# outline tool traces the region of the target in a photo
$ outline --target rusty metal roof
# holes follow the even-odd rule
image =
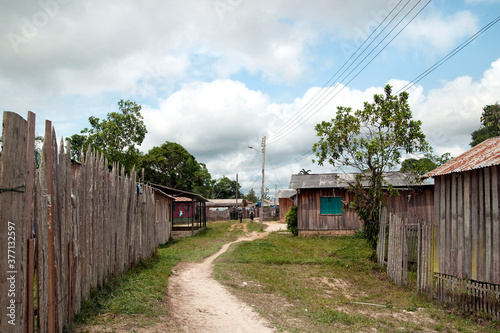
[[[328,174],[293,174],[291,178],[289,187],[292,189],[302,189],[325,188],[343,188],[347,189],[356,182],[357,173],[330,173]],[[394,187],[399,188],[404,188],[416,186],[430,186],[434,185],[434,180],[424,180],[418,184],[415,183],[415,176],[399,172],[385,172],[383,175],[386,184],[390,184]],[[369,175],[362,176],[362,186],[369,186]]]
[[[500,137],[494,137],[496,138],[491,138],[483,142],[441,166],[425,174],[422,178],[434,177],[454,173],[456,173],[478,169],[498,165],[500,165]]]

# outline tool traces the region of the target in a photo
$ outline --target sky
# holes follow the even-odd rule
[[[333,119],[338,105],[360,109],[365,101],[373,102],[373,95],[382,93],[386,84],[393,86],[393,93],[407,90],[414,119],[422,120],[422,129],[436,154],[451,153],[454,157],[470,148],[471,132],[479,128],[483,107],[500,101],[500,23],[495,23],[500,14],[500,0],[462,0],[448,1],[388,0],[354,1],[322,0],[251,0],[158,0],[134,1],[20,0],[2,2],[0,16],[0,110],[15,112],[26,118],[28,109],[36,114],[38,135],[44,132],[45,120],[51,120],[58,138],[68,137],[89,126],[88,119],[91,115],[105,120],[108,113],[118,110],[117,102],[122,99],[140,103],[148,133],[140,149],[144,152],[167,141],[179,143],[206,166],[215,180],[225,176],[233,180],[237,178],[245,194],[251,189],[260,194],[262,161],[262,138],[266,137],[265,164],[265,186],[272,198],[276,190],[289,188],[290,177],[304,169],[316,173],[336,172],[332,166],[313,163],[312,145],[319,140],[314,129],[316,124]]]

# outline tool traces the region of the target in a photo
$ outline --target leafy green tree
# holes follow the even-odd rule
[[[410,172],[416,175],[421,176],[428,172],[433,170],[451,160],[452,158],[450,153],[446,153],[440,156],[437,156],[430,153],[426,153],[424,158],[417,159],[413,158],[407,159],[402,162],[400,172]]]
[[[188,152],[182,145],[168,141],[159,147],[154,147],[147,152],[142,158],[140,166],[144,169],[145,181],[162,185],[182,190],[195,192],[206,197],[209,193],[209,189],[212,184],[210,175],[205,164],[197,162],[195,157]]]
[[[79,157],[80,153],[90,147],[104,154],[110,163],[117,162],[121,165],[125,166],[126,171],[130,171],[134,165],[137,165],[140,161],[141,154],[137,147],[141,145],[145,137],[147,130],[140,112],[141,106],[129,100],[120,100],[118,103],[119,112],[112,112],[107,114],[107,119],[100,120],[99,118],[93,116],[89,117],[89,121],[91,128],[86,128],[81,131],[81,135],[76,134],[71,136],[69,140],[73,147],[72,152],[72,157]]]
[[[254,190],[252,187],[246,197],[246,200],[250,201],[248,202],[256,203],[259,199],[256,195]]]
[[[212,198],[217,199],[228,199],[236,197],[236,188],[238,184],[238,198],[244,198],[244,195],[240,192],[239,188],[241,188],[239,184],[225,176],[221,177],[214,185],[213,190],[213,194]]]
[[[383,172],[394,169],[400,162],[403,153],[424,153],[430,150],[429,146],[421,129],[421,122],[412,119],[412,113],[408,101],[409,93],[403,92],[396,96],[392,96],[392,88],[389,84],[385,86],[384,95],[374,94],[374,103],[364,102],[364,109],[354,111],[349,107],[339,106],[335,118],[328,122],[324,121],[315,127],[319,141],[313,145],[313,150],[316,154],[318,164],[323,165],[326,161],[335,167],[343,166],[357,168],[360,173],[355,184],[351,184],[351,189],[355,194],[354,201],[350,204],[364,223],[364,233],[374,252],[376,248],[379,226],[379,210],[383,203],[384,185]],[[361,178],[369,178],[368,189],[361,186]]]
[[[498,102],[492,105],[488,105],[483,108],[483,112],[481,118],[481,123],[482,127],[475,131],[471,134],[472,138],[472,142],[469,144],[473,147],[484,141],[489,138],[493,137],[500,136],[500,106]]]

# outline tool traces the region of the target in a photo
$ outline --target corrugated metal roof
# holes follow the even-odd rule
[[[282,189],[284,190],[279,190],[277,194],[277,198],[291,198],[296,195],[297,191],[294,189]]]
[[[483,142],[462,154],[445,164],[422,176],[424,178],[439,176],[454,173],[456,173],[478,169],[498,165],[500,165],[500,137],[494,137],[496,138],[491,138]]]
[[[318,188],[349,188],[349,186],[355,182],[357,173],[331,173],[329,174],[310,174],[306,175],[300,174],[294,174],[291,178],[289,187],[293,189]],[[422,184],[415,184],[414,181],[415,178],[407,174],[399,172],[384,172],[384,178],[387,183],[399,188],[404,187],[427,185],[433,185],[433,180],[424,180]],[[362,180],[362,186],[369,186],[369,179],[367,176],[366,179]]]
[[[236,199],[209,199],[209,200],[206,205],[208,207],[221,207],[236,206]],[[238,205],[240,205],[243,203],[242,199],[238,199]]]

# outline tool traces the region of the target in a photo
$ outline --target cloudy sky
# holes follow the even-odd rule
[[[500,0],[417,1],[359,0],[355,1],[325,0],[251,0],[152,0],[140,1],[21,0],[1,2],[0,23],[0,108],[14,111],[25,117],[28,109],[37,114],[37,133],[42,133],[45,120],[51,120],[59,137],[68,137],[87,127],[89,115],[105,119],[107,112],[116,111],[119,99],[129,99],[141,104],[148,134],[141,148],[144,152],[167,141],[178,142],[206,166],[214,179],[226,176],[234,180],[237,172],[244,192],[253,188],[259,194],[262,157],[260,144],[264,135],[267,139],[265,185],[273,196],[275,188],[287,188],[292,174],[304,169],[317,173],[332,172],[332,166],[321,167],[312,163],[311,147],[316,140],[314,124],[333,118],[338,105],[360,108],[388,83],[394,86],[394,92],[407,88],[414,117],[423,121],[423,129],[436,153],[450,152],[455,156],[469,148],[470,133],[481,125],[479,121],[483,106],[500,101],[500,23],[493,24],[500,14]],[[414,86],[406,84],[419,79]]]

